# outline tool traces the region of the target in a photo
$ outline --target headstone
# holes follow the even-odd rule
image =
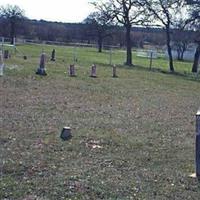
[[[117,77],[116,65],[114,65],[113,68],[112,72],[113,70],[113,78],[117,78],[118,76]]]
[[[200,107],[196,115],[196,175],[199,181],[200,181]]]
[[[69,76],[74,77],[76,76],[75,71],[75,66],[74,65],[70,65],[69,72]]]
[[[69,127],[64,127],[61,132],[60,138],[65,141],[66,140],[68,140],[72,138],[71,132],[71,128]]]
[[[94,63],[91,68],[91,73],[90,77],[96,78],[97,77],[96,74],[96,65]]]
[[[9,51],[8,50],[4,50],[4,59],[8,59],[9,57]]]
[[[4,65],[3,58],[3,54],[1,50],[0,52],[0,76],[3,76],[3,71]]]
[[[40,57],[40,62],[39,67],[36,72],[36,74],[45,76],[46,74],[47,76],[45,67],[46,59],[46,54],[44,53],[42,53]]]
[[[55,49],[53,49],[51,56],[51,61],[55,61]]]

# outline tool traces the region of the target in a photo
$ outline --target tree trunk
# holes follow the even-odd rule
[[[98,39],[98,52],[101,53],[102,51],[102,46],[103,40],[101,36],[99,36]]]
[[[11,42],[12,46],[14,44],[15,30],[15,22],[13,21],[11,21],[11,27],[10,32]]]
[[[126,25],[126,39],[127,53],[126,61],[126,65],[131,66],[132,66],[132,53],[131,38],[131,25]]]
[[[198,45],[196,49],[195,55],[194,56],[194,60],[192,68],[192,72],[196,73],[198,71],[198,67],[200,56],[200,43],[198,43]]]
[[[183,48],[181,52],[181,58],[180,56],[182,62],[184,59],[184,54],[185,50]]]
[[[167,48],[169,59],[169,63],[170,71],[173,72],[174,72],[173,61],[172,53],[171,48],[170,42],[171,42],[170,32],[170,28],[168,27],[166,27],[166,31],[167,43]]]

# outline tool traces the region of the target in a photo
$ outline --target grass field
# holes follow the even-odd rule
[[[96,49],[82,48],[77,49],[78,61],[76,65],[78,77],[70,78],[67,74],[67,68],[73,59],[73,48],[42,46],[49,55],[52,48],[56,48],[57,61],[53,62],[47,61],[47,72],[48,76],[42,77],[35,75],[39,60],[38,56],[41,52],[41,46],[34,45],[18,46],[19,50],[27,55],[28,59],[24,60],[18,55],[6,61],[6,67],[4,76],[0,77],[1,87],[1,102],[0,106],[1,112],[0,153],[0,199],[9,200],[36,200],[85,199],[115,199],[122,200],[137,199],[158,200],[185,199],[198,200],[200,196],[200,185],[196,180],[188,176],[195,171],[194,159],[195,125],[195,114],[200,104],[200,81],[189,75],[182,76],[163,73],[148,70],[148,60],[134,56],[134,62],[138,67],[129,68],[122,65],[125,56],[124,52],[115,52],[112,61],[118,65],[118,78],[111,78],[111,68],[109,64],[109,53],[97,54]],[[59,136],[63,126],[71,126],[73,137],[68,141],[62,141]],[[186,63],[175,62],[175,69],[183,74],[191,70],[191,63]],[[97,79],[89,78],[89,70],[92,63],[97,63]],[[154,61],[154,66],[159,67],[163,70],[167,70],[167,60],[158,59]]]

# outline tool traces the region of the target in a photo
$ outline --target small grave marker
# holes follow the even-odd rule
[[[9,51],[8,50],[4,50],[4,59],[8,59],[9,57]]]
[[[196,115],[196,175],[199,181],[200,181],[200,107]]]
[[[75,77],[76,76],[75,71],[75,67],[73,63],[71,66],[70,64],[69,73],[70,78],[71,77]]]
[[[65,141],[66,140],[68,140],[72,138],[71,132],[71,128],[69,127],[64,127],[61,132],[60,138]]]
[[[96,78],[97,77],[96,74],[96,65],[94,63],[91,68],[91,73],[90,77]]]
[[[40,62],[39,67],[36,72],[36,74],[45,76],[46,74],[47,76],[45,68],[46,58],[46,54],[44,53],[42,53],[40,57]]]
[[[114,65],[113,68],[112,72],[113,70],[113,78],[117,78],[118,76],[117,77],[116,65]]]
[[[55,61],[55,49],[53,49],[51,56],[51,61]]]

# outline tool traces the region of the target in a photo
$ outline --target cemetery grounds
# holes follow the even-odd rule
[[[177,199],[198,200],[200,196],[200,185],[195,178],[191,178],[190,174],[195,172],[195,114],[200,105],[200,79],[190,74],[191,62],[181,62],[175,61],[175,70],[179,73],[175,75],[167,73],[167,60],[160,58],[153,61],[152,70],[148,70],[149,62],[148,58],[139,58],[133,52],[133,62],[137,67],[128,67],[121,65],[125,59],[125,52],[117,50],[112,53],[112,63],[117,65],[118,78],[112,78],[112,69],[109,64],[110,60],[109,52],[98,53],[92,48],[67,47],[42,45],[21,45],[17,47],[17,53],[4,62],[6,66],[4,76],[0,77],[1,86],[0,90],[1,96],[0,171],[0,199],[11,200],[27,200],[88,199],[117,199],[121,200],[134,199],[160,200]],[[47,70],[47,76],[42,77],[35,74],[42,49],[48,54]],[[59,136],[63,126],[70,126],[73,137],[68,141],[62,141]],[[68,67],[77,57],[75,65],[77,77],[68,77]],[[90,78],[90,67],[94,62],[97,66],[97,78]],[[50,58],[52,48],[56,48],[56,61],[51,63]],[[23,60],[23,54],[27,55],[27,60]]]

